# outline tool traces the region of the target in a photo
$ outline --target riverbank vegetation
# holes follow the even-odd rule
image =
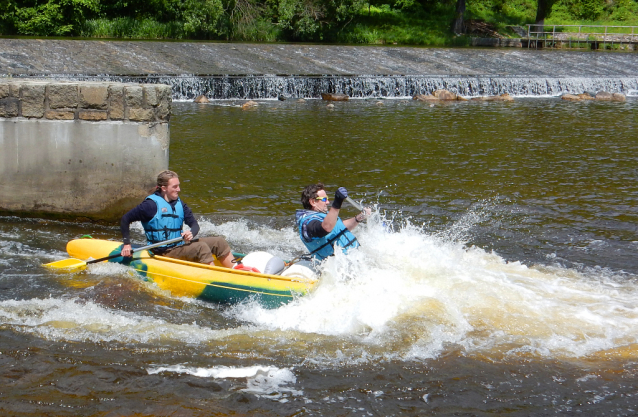
[[[437,46],[466,44],[470,36],[492,37],[516,36],[511,27],[535,23],[539,4],[534,0],[283,0],[0,0],[0,35],[53,36],[95,38],[205,40],[277,42],[334,42],[338,43],[424,45]],[[544,24],[574,24],[638,25],[638,0],[539,0],[549,7]],[[462,28],[455,31],[451,28],[462,2],[464,8]]]

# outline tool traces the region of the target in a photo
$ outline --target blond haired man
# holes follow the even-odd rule
[[[214,264],[213,254],[225,267],[232,268],[232,253],[228,244],[223,237],[203,237],[193,241],[194,236],[199,232],[199,225],[190,208],[178,198],[181,191],[178,175],[174,172],[167,170],[158,174],[155,192],[148,196],[142,203],[131,210],[122,217],[120,226],[124,244],[122,251],[122,256],[131,257],[130,230],[130,223],[140,221],[145,231],[148,245],[183,236],[183,241],[153,249],[153,253],[168,257],[207,264]],[[184,222],[190,227],[189,231],[182,231]]]

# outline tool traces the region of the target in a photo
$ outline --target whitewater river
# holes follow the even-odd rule
[[[262,101],[257,108],[243,111],[230,100],[208,104],[173,103],[170,168],[181,174],[182,197],[198,215],[204,234],[225,235],[236,252],[264,250],[288,259],[304,253],[292,220],[304,185],[323,180],[332,196],[337,186],[346,186],[353,198],[375,208],[373,218],[355,231],[363,247],[346,256],[335,256],[322,265],[322,282],[313,294],[271,311],[252,304],[221,306],[172,296],[137,278],[123,265],[97,264],[78,274],[51,273],[40,264],[66,257],[65,242],[84,235],[119,240],[119,226],[0,217],[0,414],[26,416],[242,416],[585,415],[625,416],[638,414],[638,140],[638,101],[570,103],[548,98],[519,98],[513,103],[458,103],[434,106],[409,100],[353,100],[330,109],[320,100]],[[141,227],[136,225],[132,236],[142,244]],[[356,210],[344,203],[343,215],[354,215]]]

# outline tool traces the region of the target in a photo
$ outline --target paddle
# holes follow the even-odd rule
[[[89,264],[96,263],[122,256],[121,253],[89,261],[84,261],[72,258],[53,262],[43,265],[46,267],[57,269],[73,270],[84,269]],[[180,237],[169,240],[138,248],[131,250],[131,254],[137,252],[181,241],[184,237]]]
[[[350,197],[346,197],[346,201],[347,201],[354,207],[358,210],[361,211],[363,211],[363,207],[351,198]]]

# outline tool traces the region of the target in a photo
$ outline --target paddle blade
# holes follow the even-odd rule
[[[80,270],[85,268],[87,264],[83,261],[77,259],[69,258],[71,259],[66,259],[45,264],[43,266],[54,269],[63,269],[67,271]]]

